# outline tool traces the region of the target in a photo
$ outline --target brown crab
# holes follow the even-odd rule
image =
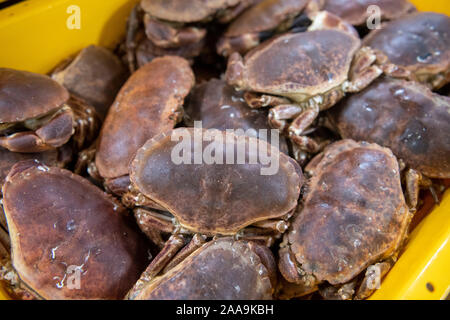
[[[275,147],[262,140],[244,135],[240,136],[222,131],[190,128],[179,128],[151,139],[138,151],[130,166],[131,190],[122,200],[135,206],[135,216],[141,229],[158,245],[177,250],[184,244],[179,241],[170,241],[166,243],[155,236],[155,229],[181,237],[196,234],[207,237],[219,235],[231,235],[248,240],[259,241],[269,246],[287,229],[287,220],[296,206],[303,180],[301,168],[294,160],[282,153]],[[168,249],[163,249],[162,256],[155,258],[155,265],[167,259]],[[173,156],[182,153],[177,149],[185,145],[189,151],[183,151],[183,162]],[[198,161],[198,156],[202,157],[210,151],[213,160]],[[261,153],[269,155],[271,160],[263,161]],[[177,142],[181,137],[183,142]],[[197,141],[198,137],[204,141]]]
[[[102,120],[104,119],[119,90],[127,78],[128,73],[119,58],[107,49],[95,45],[91,45],[83,49],[75,58],[65,61],[56,68],[52,73],[52,78],[69,90],[69,92],[81,98],[95,108]]]
[[[160,133],[172,129],[183,117],[183,102],[193,86],[195,81],[193,73],[187,61],[181,57],[169,56],[158,58],[141,68],[132,75],[121,89],[106,118],[100,133],[97,150],[92,148],[80,156],[80,163],[85,163],[92,159],[95,152],[95,164],[91,161],[88,172],[93,176],[103,180],[109,190],[120,195],[127,190],[129,184],[128,167],[130,161],[136,152],[147,140]]]
[[[127,295],[127,299],[140,300],[267,300],[271,299],[276,282],[276,263],[270,250],[266,247],[254,243],[241,240],[237,241],[231,238],[219,238],[204,244],[192,252],[182,251],[173,257],[165,269],[161,272],[155,272],[153,263],[148,267],[134,287]]]
[[[347,22],[355,26],[364,26],[366,23],[371,13],[367,11],[369,7],[374,5],[379,7],[380,12],[380,17],[381,21],[395,20],[409,13],[416,11],[415,6],[410,1],[406,0],[360,0],[356,1],[352,0],[310,0],[309,6],[335,14]]]
[[[361,47],[361,43],[353,27],[328,12],[318,12],[307,32],[283,35],[266,42],[252,50],[243,58],[236,52],[230,57],[226,74],[227,82],[238,89],[247,91],[245,98],[250,107],[257,108],[270,105],[269,120],[272,127],[287,131],[290,138],[304,151],[310,153],[318,153],[323,146],[305,135],[316,119],[320,111],[328,109],[333,106],[349,92],[361,91],[384,72],[400,76],[402,72],[389,64],[384,57],[368,47]],[[292,124],[287,123],[293,118]]]
[[[285,298],[300,296],[315,291],[320,287],[322,295],[327,298],[350,299],[356,293],[355,297],[360,300],[370,295],[394,262],[404,242],[412,215],[405,201],[401,186],[399,165],[396,158],[390,150],[377,145],[349,140],[342,140],[329,146],[309,163],[305,170],[306,174],[310,176],[303,202],[288,231],[285,235],[279,251],[279,268],[285,280],[285,286],[281,288],[280,297]]]
[[[1,278],[11,283],[11,289],[17,293],[28,291],[34,298],[49,299],[121,299],[133,285],[148,263],[148,242],[127,217],[125,209],[116,201],[86,180],[66,170],[53,167],[48,167],[35,161],[25,161],[15,165],[9,174],[3,187],[3,203],[11,239],[11,263],[4,263],[1,270]]]
[[[51,150],[63,146],[72,138],[76,148],[80,148],[86,143],[93,140],[98,127],[98,117],[94,109],[76,97],[70,97],[67,90],[47,76],[29,72],[4,68],[0,68],[0,148],[4,148],[14,152],[33,153]]]
[[[236,91],[223,80],[216,79],[212,79],[207,82],[205,82],[196,86],[190,96],[189,102],[185,107],[185,116],[184,123],[190,126],[194,126],[194,121],[201,121],[202,127],[206,129],[217,129],[225,131],[230,129],[235,130],[241,129],[244,134],[272,142],[271,129],[267,120],[267,113],[261,109],[250,109],[245,102],[242,93]],[[285,137],[279,137],[274,143],[279,146],[281,151],[288,154],[288,146]],[[266,131],[261,133],[261,129]]]
[[[308,0],[264,0],[249,8],[245,12],[232,22],[220,40],[217,45],[217,51],[219,55],[228,56],[234,52],[244,54],[264,40],[276,34],[291,30],[297,27],[302,27],[303,17],[301,14],[309,2]]]
[[[215,0],[211,1],[199,0],[190,1],[178,0],[141,0],[139,5],[134,8],[129,18],[126,45],[128,60],[131,70],[136,67],[135,56],[135,51],[143,36],[139,34],[143,22],[146,37],[157,47],[159,47],[163,54],[174,54],[173,48],[185,48],[183,52],[183,57],[194,56],[200,52],[203,46],[205,38],[207,32],[204,24],[214,19],[222,23],[228,22],[238,15],[246,8],[252,4],[255,0]],[[151,55],[155,55],[157,51],[152,51]],[[168,52],[162,49],[173,49]]]
[[[409,72],[409,78],[423,83],[429,86],[433,89],[438,89],[450,82],[450,17],[443,14],[428,12],[418,12],[383,25],[381,29],[372,31],[364,40],[363,44],[383,52],[389,59],[393,63],[399,66]]]
[[[405,163],[408,169],[405,173],[408,205],[412,208],[417,207],[419,187],[431,187],[431,182],[428,178],[450,179],[450,98],[433,93],[426,86],[413,82],[384,78],[378,80],[363,91],[347,98],[326,114],[330,126],[344,138],[373,142],[391,148],[394,154]]]

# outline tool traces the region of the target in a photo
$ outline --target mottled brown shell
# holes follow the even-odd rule
[[[12,152],[4,148],[0,148],[0,189],[3,184],[5,179],[13,165],[21,161],[28,160],[36,160],[49,166],[57,166],[58,162],[58,151],[54,150],[38,153],[24,153]],[[1,190],[0,195],[1,197]]]
[[[28,72],[4,68],[0,68],[0,123],[8,123],[21,122],[28,119],[40,116],[61,107],[69,98],[69,94],[67,90],[49,77],[44,75]]]
[[[225,33],[225,37],[235,37],[247,34],[259,33],[260,32],[272,30],[276,28],[283,22],[300,14],[308,2],[307,0],[265,0],[247,10],[233,22],[231,24]]]
[[[339,104],[329,112],[329,117],[343,138],[374,142],[389,148],[409,166],[432,178],[450,178],[450,98],[435,94],[426,87],[417,83],[385,78],[377,81],[364,91],[351,96]]]
[[[250,136],[259,138],[259,129],[267,130],[267,135],[261,138],[271,141],[271,130],[267,118],[267,111],[263,109],[253,109],[249,108],[243,97],[243,92],[236,91],[233,87],[228,85],[224,80],[212,79],[196,86],[192,93],[188,104],[185,108],[186,113],[189,118],[189,124],[193,126],[193,121],[202,121],[203,128],[208,129],[213,128],[225,131],[228,129],[243,129]],[[282,137],[279,137],[280,150],[288,154],[288,148],[286,140]],[[249,130],[254,129],[255,131]]]
[[[154,17],[164,20],[186,23],[200,22],[216,14],[220,10],[222,10],[239,5],[240,0],[192,0],[188,1],[184,0],[141,0],[141,7],[148,13]]]
[[[62,66],[52,74],[52,78],[69,90],[73,94],[80,97],[90,105],[94,106],[99,115],[104,119],[119,90],[126,80],[128,75],[126,70],[119,58],[115,56],[112,52],[99,46],[92,45],[85,48],[67,65]]]
[[[14,267],[23,281],[43,299],[121,299],[134,284],[148,263],[147,242],[126,217],[125,210],[102,191],[84,179],[64,169],[51,168],[32,162],[22,162],[14,166],[3,187],[3,202],[12,244],[12,259]],[[68,288],[68,266],[78,266],[80,270],[80,291]]]
[[[269,275],[271,271],[264,264],[258,254],[251,250],[250,244],[242,241],[235,241],[230,238],[224,238],[207,243],[197,250],[177,266],[165,274],[156,278],[138,293],[134,299],[139,300],[271,300],[273,290]]]
[[[283,35],[265,43],[249,52],[245,57],[243,70],[233,70],[233,68],[227,70],[227,76],[228,82],[235,77],[234,73],[238,72],[245,84],[243,89],[291,97],[294,100],[303,100],[305,96],[311,96],[325,92],[336,87],[344,82],[347,78],[353,58],[360,46],[360,40],[343,31],[333,30],[318,30],[308,32]]]
[[[449,72],[450,66],[450,17],[443,14],[428,12],[419,12],[385,24],[383,28],[372,32],[364,39],[364,45],[380,50],[386,54],[392,63],[405,67],[414,72],[429,73]]]
[[[175,148],[179,144],[178,139],[170,140],[177,135],[189,134],[191,136],[181,138],[193,148],[202,146],[204,151],[211,142],[194,142],[194,128],[181,128],[167,134],[163,134],[148,141],[138,152],[130,167],[130,177],[133,184],[139,191],[165,208],[176,217],[182,225],[192,231],[207,234],[219,234],[232,235],[252,223],[269,219],[282,217],[296,207],[303,179],[301,169],[296,162],[265,142],[246,136],[237,137],[231,134],[228,142],[225,138],[225,132],[217,131],[212,135],[212,141],[216,141],[222,150],[225,159],[229,150],[235,150],[232,164],[211,164],[207,164],[203,161],[199,164],[194,164],[194,148],[190,158],[192,164],[175,164],[172,157],[172,152],[178,154]],[[248,148],[249,143],[257,144],[259,141],[279,163],[278,171],[271,175],[261,175],[261,168],[266,167],[259,161],[255,164],[249,164],[249,157],[255,155],[255,151]],[[238,147],[246,144],[245,164],[237,164]],[[218,138],[222,138],[222,143],[218,142]]]
[[[330,12],[340,17],[349,23],[356,26],[360,26],[365,24],[371,13],[367,12],[369,7],[372,5],[378,6],[380,10],[382,20],[393,20],[416,10],[413,4],[406,0],[357,0],[359,1],[351,0],[324,0],[325,4],[321,9]],[[316,2],[321,0],[312,0]]]
[[[147,140],[160,133],[172,129],[180,119],[184,100],[194,85],[194,76],[188,62],[183,58],[172,56],[168,56],[155,59],[150,63],[137,70],[129,79],[121,89],[106,118],[100,134],[98,150],[96,157],[96,165],[102,177],[107,178],[115,178],[128,174],[128,165],[134,154]]]
[[[312,160],[305,170],[312,176],[309,182],[303,208],[296,217],[287,236],[292,252],[304,271],[315,276],[320,281],[327,281],[332,284],[344,283],[352,279],[373,263],[389,257],[398,250],[404,239],[411,217],[402,192],[398,163],[391,151],[374,144],[358,143],[351,140],[342,140],[327,147],[325,151]]]

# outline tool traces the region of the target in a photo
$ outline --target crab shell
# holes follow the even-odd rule
[[[285,236],[296,261],[304,271],[314,276],[319,281],[327,281],[333,285],[342,284],[351,280],[373,263],[390,257],[397,251],[405,238],[411,215],[405,202],[400,181],[399,165],[396,158],[389,149],[372,144],[350,140],[342,140],[329,146],[308,164],[305,171],[311,175],[308,185],[303,207],[292,223],[290,230]],[[280,264],[281,271],[288,281],[290,276],[283,273],[285,269]]]
[[[403,17],[387,24],[381,29],[373,31],[364,39],[363,44],[379,50],[386,54],[391,62],[402,67],[406,68],[416,75],[419,81],[428,83],[432,81],[435,75],[442,74],[444,79],[433,85],[434,88],[438,88],[444,85],[450,81],[450,18],[443,14],[427,12],[420,12]]]
[[[247,49],[256,46],[260,40],[260,33],[274,30],[284,22],[294,18],[301,13],[306,6],[308,2],[307,0],[265,0],[248,9],[234,21],[230,25],[218,45],[218,51],[221,55],[226,51],[237,51],[241,53],[246,53]]]
[[[206,130],[187,128],[180,128],[166,134],[162,134],[148,141],[137,153],[130,166],[130,176],[133,186],[145,196],[156,202],[175,216],[181,225],[191,231],[211,235],[217,234],[233,235],[250,224],[264,220],[283,217],[296,207],[303,180],[301,168],[295,161],[264,141],[246,136],[237,136],[230,133],[226,140],[226,133],[217,130],[209,132],[212,141],[217,144],[216,150],[222,150],[223,163],[206,164],[203,160],[200,164],[194,164],[194,156],[203,155],[194,151],[201,147],[206,152],[206,148],[212,142],[204,141],[196,141],[195,135],[206,135]],[[259,161],[251,165],[249,161],[258,151],[248,147],[259,145],[259,150],[265,150],[279,163],[278,171],[271,175],[261,175],[261,169],[265,166]],[[187,163],[175,164],[172,158],[172,153],[176,153],[180,143],[187,143],[189,148],[193,147],[190,158],[192,164]],[[243,145],[245,149],[245,164],[237,164],[237,154]],[[228,150],[235,150],[232,164],[225,164]],[[179,143],[175,137],[181,135],[183,141]]]
[[[315,2],[325,2],[321,8],[321,9],[332,13],[340,17],[349,23],[355,26],[361,26],[365,24],[371,13],[367,11],[370,6],[375,5],[379,7],[382,20],[393,20],[412,12],[416,10],[413,4],[406,0],[360,0],[356,1],[352,0],[311,0]]]
[[[204,45],[204,41],[199,41],[191,44],[187,44],[179,47],[171,48],[163,48],[155,45],[151,40],[146,37],[144,37],[137,46],[136,51],[136,57],[137,67],[139,68],[155,59],[155,58],[169,55],[174,56],[178,56],[182,57],[186,59],[190,62],[193,62],[193,59],[199,55],[203,49]]]
[[[22,281],[41,298],[48,299],[122,299],[128,290],[132,287],[147,264],[147,242],[126,217],[125,210],[102,191],[84,179],[66,170],[42,165],[33,161],[17,163],[9,174],[3,187],[3,202],[11,239],[13,264]],[[80,272],[80,290],[75,290],[69,287],[69,266],[75,266]]]
[[[226,75],[228,83],[236,86],[240,89],[288,97],[297,102],[302,102],[312,96],[324,93],[342,84],[347,79],[353,58],[360,46],[360,40],[343,31],[337,30],[318,30],[294,34],[287,34],[266,42],[249,52],[242,61],[236,61],[236,55],[232,55],[229,61]]]
[[[243,93],[236,91],[223,80],[215,79],[214,79],[196,86],[191,95],[188,104],[185,108],[185,112],[189,118],[190,125],[194,121],[202,121],[203,128],[207,129],[214,128],[224,131],[228,129],[242,129],[251,136],[259,139],[259,130],[266,130],[268,136],[264,137],[270,144],[271,140],[271,129],[267,120],[267,112],[262,109],[250,109],[245,101],[243,97]],[[288,148],[286,140],[281,136],[279,142],[281,152],[288,154]],[[255,129],[254,133],[249,129]]]
[[[116,178],[128,174],[128,165],[135,153],[147,140],[160,133],[172,129],[181,119],[182,107],[184,100],[194,85],[194,76],[188,62],[183,58],[172,56],[167,56],[156,59],[139,69],[132,75],[121,89],[106,118],[100,134],[98,149],[95,162],[100,174],[104,178]]]
[[[432,178],[450,178],[450,98],[435,94],[426,87],[414,82],[385,78],[377,81],[365,90],[349,97],[329,111],[328,117],[343,138],[374,142],[392,149],[395,155],[401,159],[409,166]]]
[[[107,49],[97,46],[92,45],[83,49],[74,59],[64,63],[57,68],[52,74],[52,78],[66,88],[73,94],[80,97],[90,105],[94,106],[99,115],[104,119],[110,106],[113,102],[117,93],[127,78],[127,72],[120,59]]]
[[[178,265],[163,275],[155,278],[136,294],[129,298],[139,300],[264,300],[272,300],[273,284],[270,280],[275,277],[276,265],[271,252],[267,248],[243,241],[236,241],[231,238],[219,238],[203,245]]]
[[[185,23],[190,23],[201,22],[217,14],[221,10],[225,10],[239,5],[242,0],[193,0],[189,1],[181,0],[142,0],[141,3],[143,10],[152,16],[162,20]]]
[[[0,148],[0,188],[3,184],[10,170],[15,164],[21,161],[30,160],[36,160],[46,165],[51,166],[59,166],[65,164],[60,160],[59,150],[52,150],[44,152],[38,153],[24,153],[12,152],[4,148]],[[2,194],[0,189],[0,198]]]
[[[30,72],[4,68],[0,68],[0,125],[2,124],[22,122],[28,119],[36,118],[62,107],[69,99],[69,92],[62,86],[47,76]]]

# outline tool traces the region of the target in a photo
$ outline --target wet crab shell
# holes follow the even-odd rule
[[[234,21],[230,25],[224,34],[220,44],[218,44],[218,50],[220,54],[224,53],[226,44],[224,42],[229,40],[236,51],[240,52],[239,47],[246,47],[245,43],[246,39],[238,39],[242,37],[254,35],[258,35],[263,32],[268,32],[278,28],[283,23],[299,15],[309,2],[305,0],[265,0],[248,9]]]
[[[432,178],[450,178],[450,98],[435,94],[426,87],[417,83],[386,78],[377,81],[365,90],[348,98],[329,111],[328,117],[337,129],[342,137],[373,142],[391,148],[393,152],[409,166]]]
[[[94,106],[99,115],[104,119],[110,106],[114,100],[117,93],[125,81],[128,75],[126,70],[119,58],[115,56],[112,52],[99,46],[92,45],[85,48],[72,60],[65,62],[52,72],[52,78],[66,88],[73,94],[80,97],[90,105]]]
[[[258,33],[260,32],[274,29],[290,17],[292,18],[299,14],[305,7],[308,1],[304,0],[265,0],[247,10],[237,19],[230,25],[225,34],[226,37],[234,37],[249,33]]]
[[[193,121],[202,121],[202,126],[207,129],[212,128],[218,129],[224,131],[228,129],[242,129],[251,136],[259,138],[259,129],[267,130],[267,136],[265,138],[270,144],[271,140],[271,129],[267,120],[267,111],[260,109],[250,109],[245,101],[243,97],[243,93],[235,90],[223,80],[216,79],[212,79],[197,86],[196,86],[191,95],[189,102],[185,108],[186,115],[189,117],[188,123],[193,126]],[[279,139],[280,150],[287,154],[288,148],[286,141],[282,136]],[[251,129],[255,130],[253,133]]]
[[[368,8],[373,5],[379,6],[382,20],[393,20],[416,10],[413,4],[406,0],[360,0],[356,1],[352,0],[324,0],[323,10],[330,12],[340,17],[349,23],[356,26],[360,26],[365,24],[370,15],[368,12]],[[320,0],[311,0],[314,1],[320,2]]]
[[[389,257],[395,253],[405,238],[411,215],[405,202],[400,181],[399,166],[396,158],[389,149],[374,144],[360,143],[350,140],[342,140],[331,145],[321,154],[312,160],[305,169],[312,177],[309,181],[303,207],[292,223],[289,233],[285,235],[298,263],[304,271],[315,276],[320,281],[327,281],[334,285],[348,282],[363,271],[370,264]]]
[[[106,118],[100,134],[98,150],[95,161],[100,174],[104,178],[115,178],[128,174],[128,165],[134,154],[147,140],[160,133],[172,129],[181,119],[183,101],[194,85],[194,76],[188,62],[184,58],[170,56],[154,59],[154,60],[141,68],[133,74],[121,89]]]
[[[307,97],[323,93],[334,88],[343,83],[347,79],[353,58],[360,46],[360,40],[343,31],[333,30],[318,30],[303,33],[283,35],[265,43],[254,49],[245,56],[243,70],[236,69],[229,65],[227,72],[228,83],[239,82],[245,83],[241,89],[289,97],[295,101],[302,101]]]
[[[177,266],[165,274],[154,279],[137,294],[130,298],[138,300],[264,300],[272,299],[273,286],[270,279],[273,272],[270,267],[274,266],[274,260],[270,251],[266,248],[259,248],[268,251],[264,256],[269,257],[269,264],[251,249],[251,244],[243,241],[235,241],[230,238],[222,238],[203,245]]]
[[[10,170],[15,164],[21,161],[28,160],[37,160],[40,162],[49,166],[56,166],[59,161],[59,154],[58,150],[51,150],[46,152],[36,153],[24,153],[12,152],[4,148],[0,148],[0,189],[4,181]],[[0,190],[0,198],[2,194]]]
[[[125,210],[102,191],[84,179],[64,169],[50,168],[32,161],[19,163],[13,167],[3,187],[3,202],[11,239],[13,264],[22,281],[40,297],[46,299],[122,299],[135,282],[148,263],[147,242],[126,217]],[[77,267],[80,272],[80,291],[69,287],[69,266]]]
[[[258,221],[283,217],[296,207],[303,178],[301,169],[297,163],[274,147],[261,140],[254,138],[229,134],[229,140],[226,142],[226,133],[216,130],[212,135],[212,140],[217,143],[217,150],[221,150],[225,160],[226,152],[233,150],[233,164],[211,164],[207,164],[203,161],[199,164],[194,164],[194,149],[189,157],[192,164],[175,164],[172,157],[179,142],[170,140],[177,135],[181,135],[192,148],[206,148],[211,142],[194,142],[194,129],[205,135],[205,130],[189,128],[180,128],[166,134],[162,134],[148,141],[138,152],[130,167],[130,176],[133,186],[147,197],[161,205],[176,217],[182,226],[192,231],[211,235],[215,234],[232,235],[247,226]],[[261,175],[261,168],[266,167],[259,161],[255,164],[249,164],[250,156],[257,156],[257,151],[248,149],[250,144],[257,145],[258,143],[279,163],[278,171],[271,175]],[[240,146],[246,146],[245,155],[245,164],[237,164],[237,154]]]
[[[388,23],[381,29],[372,31],[364,40],[363,44],[379,50],[386,54],[391,62],[400,66],[406,67],[417,75],[420,81],[421,75],[426,76],[432,74],[444,73],[447,82],[449,81],[450,73],[450,17],[443,14],[427,12],[419,12]]]
[[[44,115],[59,108],[68,101],[69,97],[68,91],[54,80],[47,76],[30,72],[4,68],[0,68],[0,124],[5,123],[10,123],[21,122],[26,120]]]
[[[152,16],[162,20],[186,23],[200,22],[214,15],[219,11],[239,5],[242,0],[194,0],[190,1],[180,0],[141,0],[141,7]]]

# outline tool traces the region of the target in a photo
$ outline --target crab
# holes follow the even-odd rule
[[[36,160],[49,166],[54,166],[63,167],[70,162],[72,157],[71,150],[68,148],[63,147],[63,148],[37,153],[22,153],[12,152],[6,149],[0,148],[0,188],[3,184],[8,173],[13,166],[15,164],[22,161],[29,160]],[[2,194],[0,189],[0,198]]]
[[[383,52],[393,64],[400,66],[409,73],[409,79],[423,83],[433,89],[438,89],[450,82],[450,17],[442,14],[427,12],[418,12],[383,25],[381,29],[373,31],[363,39],[363,44]]]
[[[104,120],[108,110],[114,100],[117,93],[127,78],[128,72],[118,57],[117,57],[109,50],[95,45],[91,45],[83,49],[75,58],[66,60],[53,70],[51,77],[66,88],[71,93],[81,98],[95,108],[101,119]]]
[[[432,184],[429,178],[450,179],[450,98],[433,93],[425,86],[415,82],[385,78],[381,78],[363,91],[347,98],[326,114],[326,125],[337,132],[344,138],[373,142],[392,149],[393,153],[406,165],[405,177],[407,193],[407,202],[411,209],[417,207],[419,186],[430,188]]]
[[[276,264],[272,253],[268,248],[255,243],[242,240],[237,241],[230,237],[225,237],[201,244],[198,248],[180,251],[165,264],[164,270],[160,271],[161,267],[151,263],[134,287],[128,293],[127,298],[137,300],[271,300],[276,283]]]
[[[307,165],[305,172],[309,177],[303,201],[279,249],[279,269],[285,280],[279,292],[281,298],[297,297],[319,290],[325,298],[346,299],[354,298],[361,299],[370,296],[395,261],[406,239],[409,225],[413,215],[406,204],[401,185],[399,163],[391,151],[378,145],[350,140],[342,140],[330,145]]]
[[[347,93],[360,91],[366,87],[383,73],[399,77],[403,76],[403,71],[387,61],[384,56],[368,47],[361,47],[354,28],[330,13],[318,12],[307,32],[283,35],[266,42],[252,50],[243,58],[236,52],[230,57],[226,74],[227,82],[238,90],[246,91],[245,98],[250,107],[257,108],[268,106],[272,107],[269,112],[269,121],[272,127],[285,131],[291,140],[307,153],[312,154],[319,152],[325,146],[306,136],[321,111],[331,108]],[[287,122],[293,118],[292,124]]]
[[[355,26],[360,27],[364,26],[371,14],[368,10],[370,6],[377,6],[380,11],[380,17],[382,21],[388,21],[397,19],[412,12],[416,11],[415,7],[409,0],[360,0],[356,1],[352,0],[310,0],[309,6],[335,14],[347,22]]]
[[[197,234],[208,237],[217,236],[234,236],[238,239],[257,241],[270,247],[288,227],[287,221],[296,207],[303,181],[302,171],[296,161],[266,142],[253,137],[215,130],[192,128],[179,128],[151,139],[139,150],[130,165],[131,189],[121,200],[129,207],[134,207],[135,217],[142,231],[161,247],[164,254],[160,259],[166,259],[167,250],[163,248],[174,246],[174,242],[164,242],[155,235],[155,230],[171,234],[188,237]],[[173,154],[179,146],[176,137],[183,137],[183,144],[195,145],[195,149],[188,158],[198,163],[198,147],[207,152],[211,147],[207,141],[197,141],[198,135],[211,138],[206,140],[214,141],[216,157],[224,158],[213,163],[201,161],[200,164],[191,164],[173,160]],[[268,154],[273,161],[261,161],[261,152]]]
[[[155,58],[169,55],[170,56],[179,56],[185,58],[192,65],[194,61],[194,58],[198,56],[202,52],[204,43],[202,42],[177,48],[162,48],[155,45],[143,34],[139,34],[136,41],[138,44],[136,45],[134,66],[130,65],[130,70],[135,70],[141,67],[155,59]]]
[[[211,1],[197,0],[187,2],[183,0],[141,0],[139,4],[133,9],[130,15],[128,23],[128,28],[126,41],[127,59],[131,69],[134,70],[136,64],[135,59],[135,50],[139,42],[142,37],[138,35],[142,24],[144,25],[145,34],[150,41],[157,47],[164,49],[183,48],[189,47],[194,48],[194,52],[198,52],[198,46],[202,47],[207,33],[204,24],[214,19],[221,23],[227,23],[249,6],[256,0],[215,0]]]
[[[249,8],[245,12],[232,22],[217,44],[217,53],[226,57],[235,52],[244,54],[261,43],[263,40],[267,39],[276,34],[290,30],[294,32],[303,27],[304,17],[302,14],[309,1],[307,0],[264,0]]]
[[[183,58],[172,56],[158,58],[136,71],[128,80],[120,91],[105,120],[99,136],[97,147],[93,147],[82,153],[76,170],[78,174],[87,163],[89,174],[98,180],[103,181],[108,190],[116,194],[121,195],[128,190],[129,181],[128,172],[128,166],[137,150],[149,139],[158,134],[169,130],[182,120],[184,99],[189,93],[195,82],[194,75],[187,61]]]
[[[47,76],[29,72],[4,68],[0,68],[0,148],[4,148],[13,152],[34,153],[57,149],[67,143],[72,137],[75,148],[81,148],[87,143],[93,140],[99,125],[98,117],[94,109],[76,97],[71,97],[66,89]]]
[[[3,205],[7,220],[11,245],[11,262],[5,263],[8,257],[4,258],[0,273],[0,278],[11,283],[9,289],[20,296],[41,299],[122,299],[148,265],[148,255],[149,243],[132,222],[124,207],[118,202],[85,179],[66,170],[54,167],[48,167],[35,161],[24,161],[15,165],[10,172],[3,187]]]
[[[185,107],[185,116],[184,123],[192,127],[195,121],[201,121],[203,128],[208,129],[214,128],[225,131],[229,129],[237,130],[242,129],[245,134],[271,142],[271,130],[267,120],[267,112],[261,109],[250,109],[245,102],[242,93],[236,91],[223,80],[216,79],[212,79],[207,82],[205,82],[196,86],[190,96],[189,101]],[[273,143],[278,144],[281,151],[288,154],[288,147],[286,139],[281,137]],[[261,129],[266,130],[264,133],[260,131]],[[265,136],[260,136],[261,132]]]

